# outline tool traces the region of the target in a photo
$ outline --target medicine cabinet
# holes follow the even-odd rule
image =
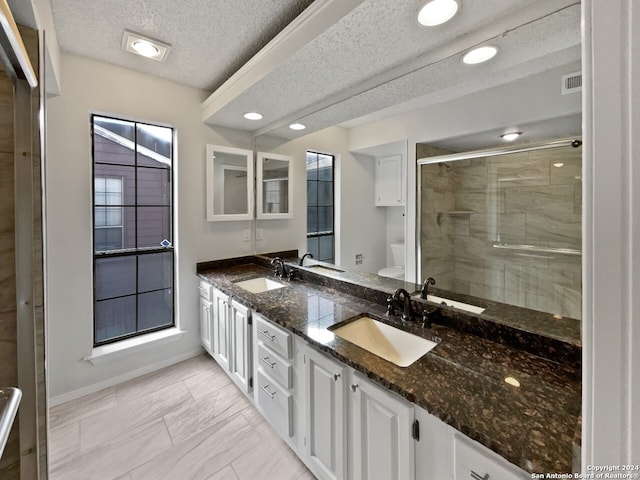
[[[206,180],[207,184],[206,193],[206,216],[208,221],[228,221],[253,220],[253,181],[254,177],[253,152],[249,150],[215,145],[207,145],[206,158]]]
[[[292,218],[292,183],[291,178],[292,158],[288,156],[262,152],[258,152],[257,157],[257,219],[287,219]]]

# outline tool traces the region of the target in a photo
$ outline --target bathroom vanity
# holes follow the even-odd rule
[[[297,252],[281,252],[287,271],[294,271],[293,280],[274,278],[270,257],[257,255],[198,264],[201,299],[202,344],[316,476],[331,479],[406,479],[531,478],[532,473],[565,473],[574,471],[574,449],[579,449],[580,381],[580,349],[561,328],[550,336],[525,330],[522,316],[543,314],[484,301],[484,313],[475,314],[411,296],[414,310],[427,309],[434,324],[425,328],[417,322],[406,323],[386,314],[386,298],[397,288],[418,293],[419,285],[368,274],[296,266]],[[344,339],[337,330],[364,316],[436,344],[434,348],[402,367]],[[491,315],[509,314],[499,323]],[[469,303],[472,299],[458,297],[452,300]],[[445,292],[434,290],[442,298]]]

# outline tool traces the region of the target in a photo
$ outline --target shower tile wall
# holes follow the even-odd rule
[[[521,245],[581,250],[581,149],[564,147],[494,157],[421,166],[422,201],[421,206],[421,251],[423,277],[434,276],[440,288],[579,319],[581,299],[581,256],[542,252],[526,252],[495,247]],[[418,158],[451,153],[424,145],[418,145]]]
[[[35,336],[36,397],[38,446],[37,451],[39,463],[34,457],[35,448],[21,442],[18,417],[15,421],[0,463],[0,480],[17,480],[21,478],[47,479],[46,399],[43,286],[42,223],[40,133],[37,122],[40,106],[38,89],[33,89],[31,97],[31,123],[32,131],[31,154],[20,156],[22,161],[32,160],[33,172],[32,182],[33,204],[26,205],[33,208],[33,222],[32,308]],[[15,156],[14,137],[15,103],[13,82],[0,66],[0,167],[2,174],[0,178],[0,386],[19,386],[18,375],[17,311],[16,292],[15,196],[14,160]],[[38,39],[36,30],[19,27],[25,47],[29,54],[35,70],[38,71]],[[27,403],[26,395],[21,404],[22,411]]]

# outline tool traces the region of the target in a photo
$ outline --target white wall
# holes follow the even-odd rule
[[[467,96],[451,101],[350,128],[349,150],[364,150],[376,145],[406,141],[407,145],[406,166],[407,170],[406,201],[406,222],[407,228],[405,237],[407,261],[407,279],[421,282],[416,277],[416,164],[416,143],[428,143],[491,130],[502,127],[538,121],[574,113],[576,109],[559,104],[562,108],[552,111],[552,99],[546,98],[542,101],[538,101],[541,92],[531,91],[524,97],[517,92],[511,92],[515,87],[507,85],[507,98],[515,98],[515,101],[505,102],[500,89]]]
[[[79,56],[63,54],[62,63],[63,94],[48,100],[46,203],[48,216],[47,245],[50,393],[54,400],[68,399],[122,379],[134,372],[148,370],[198,353],[200,349],[195,264],[202,261],[289,249],[306,250],[306,150],[314,150],[337,155],[336,196],[342,207],[336,219],[343,234],[337,238],[339,262],[352,269],[355,253],[364,253],[363,271],[377,271],[380,267],[371,263],[385,258],[386,224],[384,209],[374,207],[373,182],[374,163],[357,159],[348,152],[348,131],[337,126],[290,141],[265,136],[256,139],[255,149],[293,156],[293,218],[289,220],[259,220],[255,227],[263,230],[263,240],[243,242],[243,230],[252,228],[251,222],[205,222],[205,151],[207,143],[252,149],[252,139],[250,133],[204,125],[201,121],[201,103],[206,96],[205,92]],[[187,331],[180,341],[141,351],[135,355],[94,365],[84,360],[92,351],[92,329],[91,156],[89,117],[94,112],[173,126],[177,131],[176,183],[178,212],[175,243],[178,253],[176,301],[179,327]]]
[[[64,53],[61,64],[63,95],[48,100],[48,114],[46,183],[47,221],[48,342],[50,396],[55,397],[99,385],[134,371],[199,352],[198,305],[195,270],[195,262],[253,253],[252,242],[243,242],[242,230],[250,227],[250,222],[205,222],[205,147],[207,143],[250,148],[252,138],[246,133],[225,129],[214,129],[201,122],[201,103],[206,96],[204,92],[107,64]],[[91,141],[89,127],[91,111],[170,125],[177,129],[176,179],[178,219],[175,242],[179,252],[176,274],[177,286],[176,298],[179,326],[186,331],[180,341],[142,351],[134,355],[95,366],[81,359],[92,352],[92,314],[91,173]]]
[[[393,243],[405,243],[405,213],[406,207],[402,206],[403,207],[384,207],[386,220],[386,243],[385,247],[386,251],[386,265],[395,267],[390,246]]]
[[[374,164],[372,158],[350,154],[348,147],[348,130],[338,127],[332,127],[291,141],[270,137],[261,137],[257,139],[256,148],[287,155],[294,156],[294,218],[290,220],[262,220],[257,222],[257,227],[264,229],[264,240],[256,241],[258,253],[296,247],[301,253],[306,251],[306,151],[309,150],[336,155],[337,165],[335,183],[336,205],[340,207],[336,214],[336,223],[339,227],[336,243],[336,264],[352,270],[374,272],[379,269],[378,264],[384,262],[385,222],[383,209],[375,208],[373,188]],[[357,267],[354,262],[356,253],[363,253],[365,262]]]

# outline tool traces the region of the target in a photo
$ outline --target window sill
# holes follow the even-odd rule
[[[93,348],[91,354],[82,359],[89,362],[94,365],[104,363],[111,360],[128,356],[135,354],[142,350],[150,348],[154,348],[164,344],[177,341],[181,338],[185,331],[175,327],[164,330],[136,337],[111,344]]]

